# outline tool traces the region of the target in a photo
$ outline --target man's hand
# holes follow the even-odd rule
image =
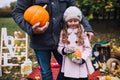
[[[37,34],[44,33],[47,29],[49,25],[49,22],[47,22],[44,26],[40,27],[40,23],[39,22],[37,23],[36,24],[32,26],[33,32],[35,34]]]
[[[94,35],[93,32],[85,32],[85,35],[87,35],[90,41],[91,41]]]

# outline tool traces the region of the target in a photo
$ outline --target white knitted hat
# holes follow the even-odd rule
[[[82,13],[79,8],[78,8],[75,6],[71,6],[69,7],[68,7],[64,13],[64,16],[63,17],[65,21],[68,21],[70,19],[75,18],[79,20],[80,22],[82,18]]]

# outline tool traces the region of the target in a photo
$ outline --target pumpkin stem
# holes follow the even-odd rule
[[[46,4],[42,7],[45,8],[47,7],[47,4]]]

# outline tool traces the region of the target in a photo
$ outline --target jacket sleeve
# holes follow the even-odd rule
[[[84,27],[86,33],[87,32],[93,32],[92,26],[91,26],[87,20],[83,14],[83,16],[81,22]]]
[[[12,15],[14,20],[20,27],[22,29],[27,33],[30,35],[32,35],[32,25],[31,25],[27,22],[25,21],[23,17],[25,10],[33,4],[32,0],[17,0],[16,6],[14,10],[13,11]]]
[[[64,45],[62,41],[62,30],[60,36],[60,37],[58,45],[58,52],[62,55],[63,55],[62,51],[65,46]]]
[[[82,58],[86,61],[89,57],[90,59],[92,49],[91,48],[90,42],[89,41],[88,36],[85,36],[84,39],[83,51]]]

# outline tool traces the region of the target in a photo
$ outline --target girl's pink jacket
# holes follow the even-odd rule
[[[94,69],[92,65],[91,61],[90,57],[91,59],[91,48],[90,43],[87,36],[84,34],[83,33],[84,41],[84,45],[80,46],[79,47],[76,43],[77,38],[75,33],[74,32],[72,33],[68,36],[68,40],[70,41],[70,44],[68,45],[63,44],[61,40],[62,36],[60,36],[60,40],[58,46],[59,44],[58,48],[58,52],[62,55],[63,55],[62,70],[60,71],[64,72],[64,76],[66,77],[79,78],[83,78],[88,76],[86,75],[93,73],[94,71]],[[66,48],[68,46],[74,47],[79,49],[80,49],[80,50],[82,53],[82,57],[85,61],[85,63],[81,65],[73,63],[67,56],[62,54],[62,50],[65,46]],[[61,33],[62,35],[62,30]]]

